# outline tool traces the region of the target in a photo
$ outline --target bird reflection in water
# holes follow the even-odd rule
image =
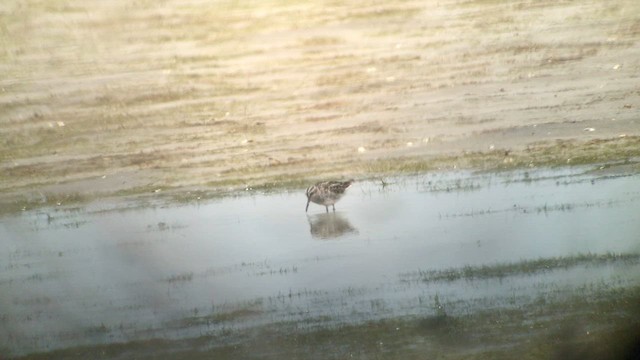
[[[352,226],[346,218],[339,213],[324,213],[308,216],[307,216],[310,226],[310,231],[313,238],[318,239],[334,239],[349,234],[356,234],[358,233],[357,229]]]

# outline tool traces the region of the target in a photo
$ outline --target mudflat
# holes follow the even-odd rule
[[[294,187],[315,179],[370,176],[455,168],[494,169],[623,161],[631,171],[639,171],[634,159],[640,155],[640,45],[640,3],[634,0],[604,1],[460,1],[280,1],[97,1],[3,1],[0,9],[0,206],[15,210],[45,204],[79,201],[98,197],[177,192],[223,192],[260,187]]]

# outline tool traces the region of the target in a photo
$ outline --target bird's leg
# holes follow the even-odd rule
[[[328,214],[329,210],[328,212],[328,206],[324,206],[326,207],[326,211]]]
[[[335,206],[336,205],[332,204],[333,210],[334,213],[335,211]]]

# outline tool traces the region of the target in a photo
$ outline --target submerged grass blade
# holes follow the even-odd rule
[[[600,266],[613,263],[636,264],[640,263],[640,254],[618,254],[609,252],[602,254],[593,254],[591,253],[560,257],[541,258],[533,260],[526,260],[510,263],[504,263],[489,265],[467,266],[442,270],[418,270],[413,272],[405,273],[400,275],[402,281],[414,281],[431,282],[465,280],[475,280],[497,278],[502,278],[510,276],[527,275],[531,275],[561,269],[567,269],[579,266]]]

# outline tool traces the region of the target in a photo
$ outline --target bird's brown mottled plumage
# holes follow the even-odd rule
[[[306,194],[308,199],[305,211],[308,211],[309,203],[312,202],[326,207],[326,211],[328,212],[328,207],[330,204],[335,212],[335,204],[344,194],[347,188],[350,187],[354,180],[344,181],[345,182],[337,181],[332,181],[320,182],[306,189]]]

